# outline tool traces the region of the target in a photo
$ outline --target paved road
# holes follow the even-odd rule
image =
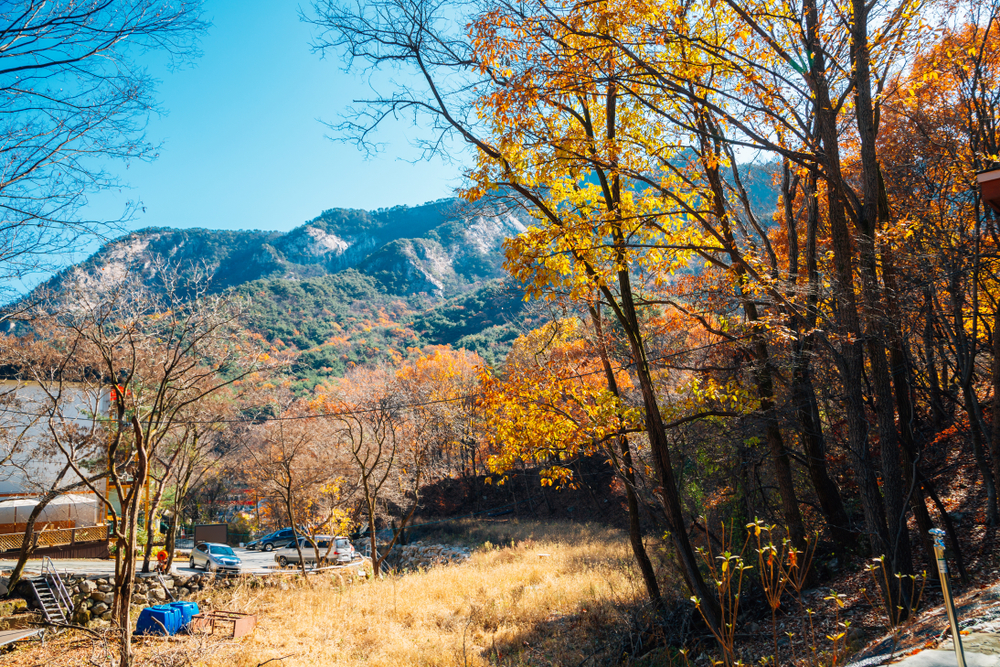
[[[114,574],[114,560],[86,559],[56,559],[52,561],[60,573],[89,574]],[[234,547],[234,551],[239,555],[242,561],[242,573],[251,574],[258,574],[276,571],[277,566],[273,553],[266,553]],[[173,567],[174,572],[185,574],[199,573],[204,571],[199,569],[193,570],[189,568],[187,559],[175,559]],[[39,559],[30,559],[27,564],[25,570],[27,574],[38,574],[43,562]],[[8,572],[16,565],[16,560],[0,560],[0,571]]]

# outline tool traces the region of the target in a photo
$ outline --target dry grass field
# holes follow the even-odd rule
[[[605,654],[618,640],[615,633],[627,624],[626,614],[642,600],[643,590],[624,535],[604,527],[514,522],[481,526],[470,524],[451,534],[450,540],[478,547],[467,563],[361,582],[330,574],[290,578],[286,589],[256,587],[248,582],[234,588],[209,591],[201,602],[204,607],[255,612],[261,618],[253,635],[238,641],[205,640],[197,637],[136,642],[140,665],[172,665],[305,667],[366,665],[370,667],[524,665],[577,665],[594,654]],[[6,656],[5,665],[105,664],[100,644],[80,633],[69,633],[43,646],[26,647]],[[448,541],[449,536],[437,535],[423,541]]]

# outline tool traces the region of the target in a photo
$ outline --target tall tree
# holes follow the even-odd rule
[[[120,183],[109,167],[115,162],[154,159],[157,147],[144,136],[146,119],[157,107],[154,96],[155,81],[137,61],[144,54],[159,52],[183,60],[195,54],[196,38],[206,25],[200,20],[201,0],[18,0],[0,5],[0,250],[0,279],[9,280],[33,271],[45,270],[83,234],[100,233],[116,222],[88,219],[80,214],[87,195]],[[129,218],[136,207],[130,203],[118,223]]]
[[[87,471],[65,451],[66,464],[105,505],[112,518],[111,532],[116,540],[114,594],[111,610],[119,641],[119,665],[131,665],[134,657],[131,641],[131,600],[136,572],[137,528],[142,496],[153,459],[188,408],[266,365],[267,355],[241,334],[242,301],[232,296],[207,296],[195,285],[184,284],[184,299],[176,272],[166,269],[155,272],[159,280],[150,285],[129,275],[76,284],[38,316],[35,325],[59,342],[67,357],[82,352],[95,362],[84,379],[90,392],[111,392],[111,415],[100,420],[104,430],[109,483],[102,487],[87,479]]]

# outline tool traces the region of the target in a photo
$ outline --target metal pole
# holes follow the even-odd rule
[[[954,642],[954,646],[958,667],[966,667],[966,663],[958,623],[957,614],[950,588],[947,564],[944,556],[945,548],[944,540],[945,532],[936,528],[929,531],[934,538],[934,548],[941,584],[945,607],[948,617]]]

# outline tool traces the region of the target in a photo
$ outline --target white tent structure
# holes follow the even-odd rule
[[[98,499],[94,496],[75,494],[66,494],[52,500],[42,511],[36,521],[36,529],[46,522],[71,522],[77,527],[94,525],[101,523],[98,519],[99,504]],[[38,503],[38,499],[28,498],[0,501],[0,524],[24,524]]]

